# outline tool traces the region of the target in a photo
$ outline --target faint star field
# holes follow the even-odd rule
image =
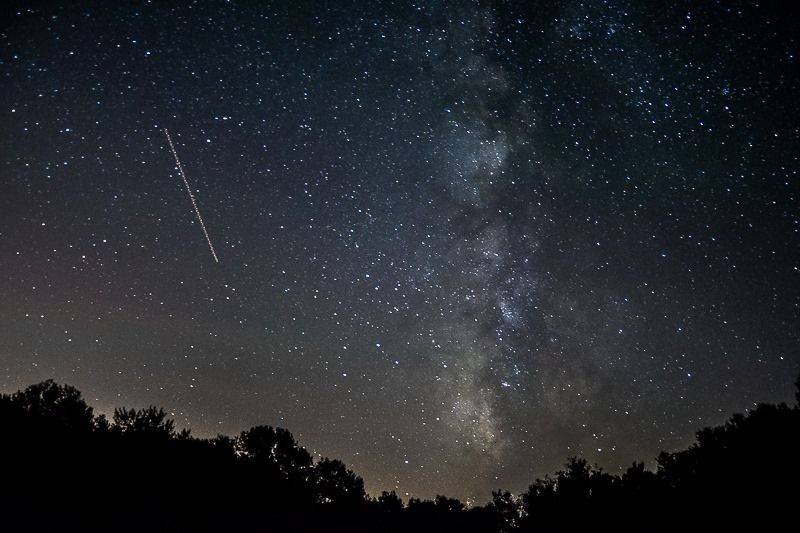
[[[306,2],[98,3],[94,2],[5,3],[0,18],[0,176],[0,391],[9,392],[49,377],[77,386],[98,411],[157,404],[196,435],[235,434],[258,423],[286,427],[312,452],[341,459],[364,479],[370,494],[394,489],[403,497],[442,494],[483,503],[497,487],[518,493],[577,454],[612,471],[690,444],[697,429],[761,402],[789,401],[800,366],[800,221],[798,175],[800,148],[797,8],[768,3],[549,2]],[[165,125],[188,166],[191,182],[176,180]]]

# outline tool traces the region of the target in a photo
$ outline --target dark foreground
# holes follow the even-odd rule
[[[655,473],[636,462],[621,476],[608,474],[576,457],[569,460],[564,470],[532,484],[519,498],[499,490],[486,505],[467,509],[459,500],[439,496],[433,501],[410,500],[405,505],[392,491],[371,499],[365,494],[362,480],[338,460],[316,460],[284,429],[258,425],[236,437],[194,438],[186,431],[177,432],[162,409],[116,410],[111,420],[95,415],[75,388],[46,381],[11,395],[0,395],[0,512],[0,529],[7,531],[347,531],[363,532],[426,531],[490,532],[568,530],[590,527],[644,531],[759,522],[762,526],[779,525],[786,531],[796,525],[796,507],[800,501],[800,409],[796,406],[761,404],[746,414],[735,414],[725,425],[698,431],[696,443],[687,450],[660,454]]]

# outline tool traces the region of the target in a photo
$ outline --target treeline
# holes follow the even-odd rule
[[[735,414],[725,425],[698,431],[696,443],[684,451],[659,454],[655,472],[636,462],[621,475],[609,474],[579,458],[570,458],[562,471],[534,482],[519,497],[498,489],[484,506],[468,508],[457,499],[440,496],[431,501],[412,498],[405,504],[393,491],[372,498],[365,493],[363,480],[336,459],[315,460],[285,429],[257,425],[236,437],[194,438],[187,429],[179,431],[161,408],[117,409],[109,421],[104,415],[95,416],[77,389],[48,380],[10,395],[0,395],[0,508],[2,524],[26,531],[387,531],[430,531],[497,532],[559,530],[602,524],[620,529],[659,529],[668,523],[697,524],[700,517],[726,524],[745,516],[792,517],[800,490],[800,409],[796,406],[760,404],[745,415]]]

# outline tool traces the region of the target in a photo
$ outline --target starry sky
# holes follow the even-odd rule
[[[200,437],[235,433],[259,423],[284,426],[315,454],[342,459],[365,479],[368,491],[427,497],[441,493],[481,503],[499,486],[517,492],[577,454],[612,471],[690,444],[695,430],[763,401],[789,401],[800,365],[800,274],[798,13],[766,2],[368,2],[339,0],[305,2],[4,2],[0,16],[0,386],[5,393],[48,378],[76,385],[99,412],[157,404]],[[164,135],[168,128],[219,259],[214,262]]]

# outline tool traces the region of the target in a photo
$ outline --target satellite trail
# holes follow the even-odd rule
[[[164,132],[167,138],[169,146],[175,159],[178,169],[189,196],[196,215],[212,255],[215,262],[219,263],[219,261],[198,207],[194,196],[189,185],[181,163],[179,159],[171,138],[167,129],[164,127]]]

